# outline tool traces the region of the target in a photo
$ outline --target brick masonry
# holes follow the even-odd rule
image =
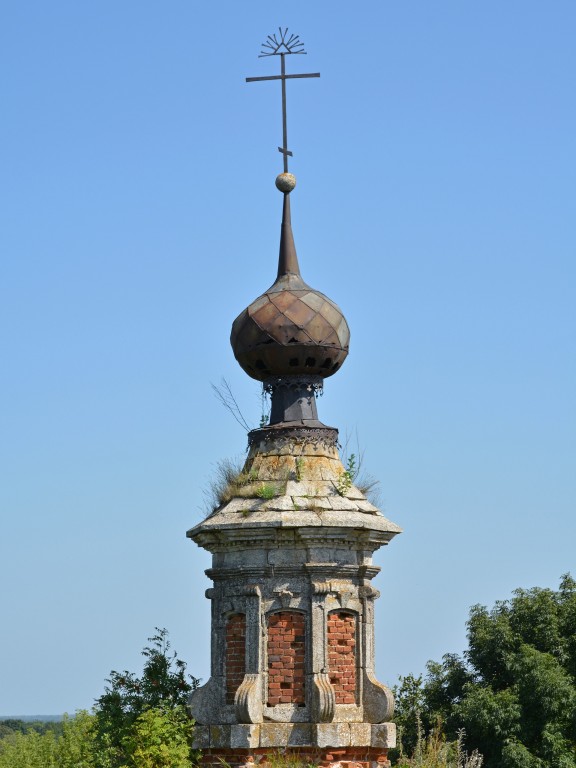
[[[304,706],[305,702],[304,673],[305,651],[305,619],[303,614],[291,611],[285,611],[271,614],[268,621],[268,706],[275,706],[279,704],[290,703]]]
[[[356,619],[354,615],[337,611],[328,613],[327,628],[329,667],[329,677],[335,692],[336,704],[356,704],[357,692],[356,669]]]
[[[368,747],[362,748],[333,748],[323,749],[311,747],[305,748],[286,748],[281,751],[282,757],[304,765],[317,765],[321,768],[389,768],[388,750]],[[278,760],[278,750],[272,750],[264,748],[254,749],[204,750],[201,759],[201,765],[205,768],[221,768],[226,764],[232,767],[250,765],[269,766]]]
[[[228,618],[226,629],[226,654],[225,659],[226,681],[226,704],[233,704],[236,691],[242,682],[245,674],[246,638],[246,616],[243,614],[234,614]]]

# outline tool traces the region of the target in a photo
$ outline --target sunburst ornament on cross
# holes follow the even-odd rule
[[[283,134],[283,146],[277,149],[283,156],[283,162],[284,172],[281,176],[288,174],[288,157],[294,154],[288,149],[287,138],[286,87],[286,79],[320,77],[320,73],[294,74],[286,74],[285,67],[285,56],[293,54],[305,54],[304,45],[300,40],[298,35],[292,34],[288,35],[288,28],[283,29],[279,26],[279,34],[268,35],[263,45],[259,58],[277,55],[281,57],[281,74],[279,75],[246,78],[246,82],[252,82],[270,80],[281,80],[282,88],[282,112]],[[285,189],[277,184],[278,188],[286,193],[292,189]],[[291,183],[285,178],[287,186]],[[294,181],[291,188],[295,185]]]

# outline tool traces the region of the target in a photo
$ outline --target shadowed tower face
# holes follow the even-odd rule
[[[305,761],[387,764],[387,749],[395,744],[392,694],[374,676],[374,602],[380,593],[370,583],[379,570],[372,562],[373,553],[400,532],[356,487],[338,455],[338,431],[319,422],[315,398],[326,378],[338,372],[348,353],[350,332],[342,310],[331,300],[305,283],[301,275],[291,224],[290,198],[297,181],[288,171],[286,80],[320,75],[286,75],[285,56],[305,53],[298,37],[281,29],[264,43],[262,56],[280,56],[281,74],[247,80],[280,80],[282,87],[283,147],[279,147],[285,170],[275,179],[283,201],[277,280],[236,317],[232,327],[231,342],[235,357],[247,375],[261,382],[272,398],[270,424],[248,434],[249,453],[241,475],[232,479],[219,507],[186,535],[213,554],[212,568],[207,573],[214,586],[206,592],[212,603],[211,678],[191,695],[190,708],[196,722],[196,745],[204,750],[204,762],[220,766],[223,759],[236,766],[268,753],[293,749]]]

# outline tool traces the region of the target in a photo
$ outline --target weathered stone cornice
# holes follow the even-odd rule
[[[214,515],[187,532],[187,536],[201,546],[213,551],[220,547],[228,547],[240,543],[244,546],[261,547],[265,542],[280,543],[284,546],[306,546],[313,542],[325,541],[355,543],[359,546],[371,546],[375,549],[387,543],[401,530],[398,526],[380,515],[373,515],[351,510],[347,511],[324,510],[308,511],[293,512],[271,511],[254,513],[245,517],[235,513]],[[293,535],[286,535],[289,530]]]

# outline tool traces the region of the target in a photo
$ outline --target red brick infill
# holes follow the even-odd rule
[[[233,704],[236,691],[244,679],[245,671],[246,625],[246,618],[244,614],[234,614],[228,618],[226,629],[226,649],[225,660],[226,682],[226,704]]]
[[[268,619],[268,695],[267,706],[274,706],[285,703],[291,703],[301,705],[305,703],[304,676],[305,632],[304,615],[297,612],[286,611],[273,614]]]
[[[327,625],[329,665],[329,677],[335,693],[336,704],[356,704],[356,621],[355,616],[344,612],[334,611],[328,614]]]

